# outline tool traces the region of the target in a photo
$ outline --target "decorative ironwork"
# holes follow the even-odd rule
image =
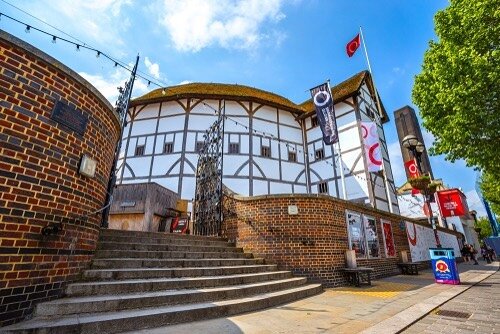
[[[132,71],[129,79],[125,84],[125,88],[119,87],[118,88],[120,94],[115,105],[115,111],[118,113],[120,122],[120,134],[116,143],[113,163],[109,178],[106,196],[105,205],[103,208],[103,213],[101,227],[106,228],[108,227],[108,222],[110,206],[112,202],[112,196],[116,181],[116,170],[118,158],[121,148],[123,131],[126,123],[126,117],[134,83],[139,60],[139,56],[137,56],[135,65]]]
[[[204,136],[204,144],[199,154],[196,175],[196,187],[194,207],[194,234],[210,236],[217,236],[221,234],[221,229],[223,209],[222,207],[223,193],[222,182],[224,137],[224,117],[225,103],[224,101],[219,111],[212,108],[216,113],[217,119],[206,132]]]

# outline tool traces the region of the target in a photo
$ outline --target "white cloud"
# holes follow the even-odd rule
[[[388,144],[389,157],[393,174],[395,184],[397,187],[403,185],[407,180],[401,151],[399,141]]]
[[[159,79],[160,77],[160,71],[159,64],[157,63],[152,63],[148,57],[145,57],[145,61],[144,62],[146,67],[147,67],[149,74],[151,74],[154,78]]]
[[[27,3],[24,7],[29,6],[31,12],[45,21],[50,23],[63,30],[70,35],[85,41],[90,41],[93,46],[101,47],[105,45],[115,47],[124,45],[121,35],[130,25],[129,19],[124,15],[123,10],[124,6],[132,5],[130,0],[92,0],[82,1],[50,0]],[[41,27],[65,38],[69,38],[56,31],[40,23]]]
[[[125,82],[130,79],[130,72],[129,72],[122,68],[118,68],[112,73],[106,77],[100,74],[91,74],[83,72],[79,72],[80,75],[88,81],[114,106],[119,94],[118,87],[124,87]],[[147,85],[141,80],[135,80],[133,90],[132,96],[135,97],[139,96],[145,93],[148,89]]]
[[[180,51],[187,51],[196,52],[208,46],[216,45],[231,49],[245,49],[250,50],[258,46],[263,39],[269,38],[275,34],[266,34],[265,24],[276,23],[286,16],[281,12],[282,0],[244,0],[240,1],[228,0],[164,0],[164,6],[160,15],[160,24],[166,28],[175,48]]]

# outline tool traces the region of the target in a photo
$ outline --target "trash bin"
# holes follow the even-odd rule
[[[451,248],[430,248],[429,251],[430,252],[431,264],[435,279],[435,283],[448,284],[460,284],[460,280],[458,271],[455,259],[454,250]]]

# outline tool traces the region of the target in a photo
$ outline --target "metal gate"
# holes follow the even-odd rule
[[[210,127],[204,136],[204,144],[199,153],[199,156],[196,173],[196,187],[194,207],[194,235],[218,236],[221,232],[223,191],[222,186],[223,156],[224,142],[224,121],[225,101],[219,110],[212,109],[216,112],[217,119]]]

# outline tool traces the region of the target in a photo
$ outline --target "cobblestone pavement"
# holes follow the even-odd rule
[[[224,318],[215,319],[137,331],[133,334],[161,334],[165,333],[186,334],[202,333],[207,334],[216,334],[225,333],[232,334],[317,333],[360,333],[381,334],[396,333],[437,307],[495,272],[499,266],[498,262],[488,265],[483,262],[478,266],[459,264],[460,277],[464,285],[451,285],[435,284],[433,275],[430,270],[421,271],[419,276],[400,275],[372,281],[372,286],[334,288],[325,290],[322,294],[277,307],[255,312]],[[486,305],[490,305],[489,298],[476,298]],[[497,312],[497,325],[500,320]],[[500,306],[496,303],[496,312]],[[500,299],[497,293],[497,303]]]
[[[497,271],[495,274],[478,284],[441,306],[430,314],[426,316],[403,332],[407,334],[419,333],[500,333],[500,271]]]

